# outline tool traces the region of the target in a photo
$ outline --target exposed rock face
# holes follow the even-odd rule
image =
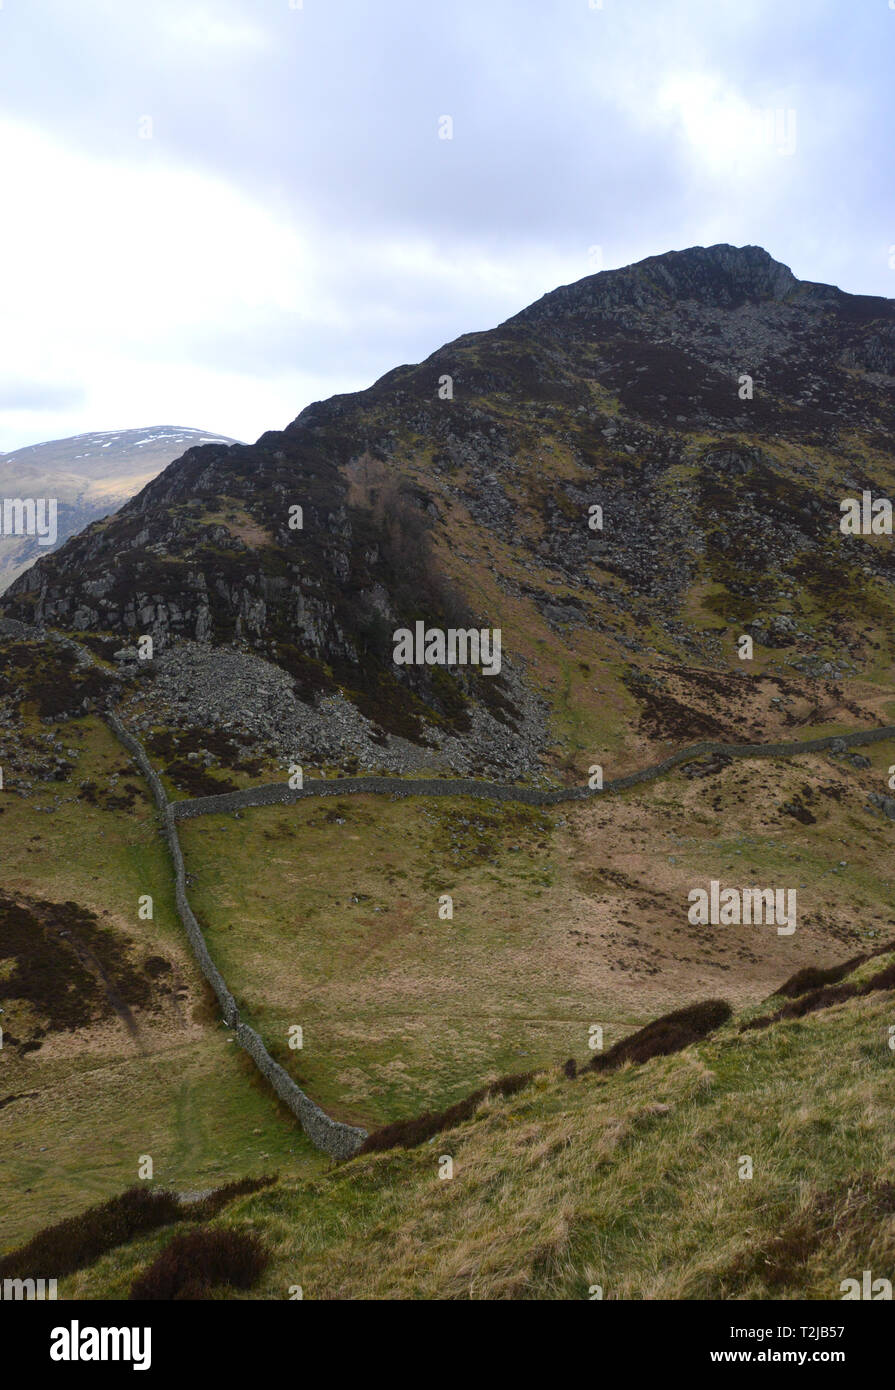
[[[895,820],[895,798],[876,793],[869,793],[868,798],[868,803],[884,812],[889,819]]]
[[[536,322],[544,318],[555,319],[566,315],[589,316],[596,312],[640,310],[647,311],[664,303],[686,301],[713,308],[736,309],[746,304],[784,298],[800,289],[800,283],[789,268],[773,259],[763,248],[752,246],[740,248],[721,244],[708,248],[697,248],[655,256],[617,271],[602,272],[570,286],[562,287],[548,294],[517,316],[516,321]]]
[[[109,521],[90,528],[15,582],[2,607],[13,618],[133,640],[149,633],[163,653],[178,641],[242,648],[287,672],[298,701],[342,700],[360,712],[374,747],[399,739],[420,749],[470,742],[465,765],[517,771],[547,739],[543,702],[524,695],[536,650],[566,652],[570,698],[592,678],[575,654],[578,633],[598,634],[610,659],[650,653],[656,641],[680,660],[718,667],[724,644],[743,632],[804,674],[834,680],[869,667],[892,620],[893,548],[839,532],[839,502],[864,490],[890,496],[895,482],[890,443],[895,427],[895,303],[801,281],[759,247],[720,246],[673,252],[559,288],[491,332],[462,336],[417,366],[398,367],[367,390],[311,405],[284,431],[265,434],[254,446],[208,444],[191,448]],[[433,626],[502,627],[504,659],[500,678],[458,669],[394,666],[391,633],[420,619]],[[603,508],[603,529],[587,525],[594,504]],[[303,508],[301,530],[289,524],[295,506]]]
[[[32,535],[5,534],[0,514],[0,593],[41,556],[50,553],[93,521],[114,512],[189,445],[214,441],[233,443],[229,438],[190,428],[160,426],[147,429],[86,434],[25,447],[0,457],[0,511],[4,498],[54,499],[57,508],[53,542],[47,545]]]

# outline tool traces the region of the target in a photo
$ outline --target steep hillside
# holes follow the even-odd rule
[[[888,536],[842,534],[840,504],[847,497],[891,495],[895,480],[890,442],[895,421],[895,303],[798,280],[760,248],[719,246],[669,253],[556,290],[494,330],[460,337],[417,366],[397,367],[368,390],[309,406],[285,431],[265,434],[253,447],[207,444],[191,448],[110,520],[94,524],[15,583],[2,605],[8,616],[124,639],[151,633],[157,643],[156,680],[136,693],[131,712],[139,727],[228,724],[283,755],[298,751],[323,763],[404,769],[426,764],[517,777],[581,778],[594,760],[623,770],[662,745],[704,737],[773,737],[790,728],[880,723],[892,699],[895,559]],[[501,628],[501,674],[459,667],[394,665],[392,633],[419,620],[429,625]],[[753,660],[738,659],[741,635],[755,639]],[[602,528],[588,525],[594,507],[602,507]]]
[[[304,1299],[842,1299],[844,1280],[861,1282],[864,1269],[888,1277],[895,1257],[895,1178],[887,1120],[895,1094],[888,1034],[893,976],[891,953],[839,970],[840,985],[818,990],[795,979],[783,994],[717,1028],[720,1009],[693,1010],[676,1044],[690,1031],[709,1028],[709,1036],[676,1052],[595,1070],[579,1055],[579,1069],[552,1070],[478,1101],[467,1120],[450,1122],[426,1144],[356,1158],[311,1181],[287,1179],[236,1201],[202,1227],[257,1243],[260,1269],[238,1290],[224,1283],[180,1296],[289,1299],[300,1285]],[[180,1236],[170,1217],[163,1229],[125,1242],[60,1283],[60,1295],[69,1298],[123,1298]],[[789,996],[794,1017],[755,1028]],[[651,1048],[671,1045],[669,1027],[653,1030]],[[26,1265],[27,1255],[10,1257],[10,1273]]]
[[[181,427],[153,427],[146,429],[86,434],[25,447],[0,456],[0,499],[55,499],[57,503],[56,537],[52,544],[41,543],[35,536],[7,533],[0,518],[0,593],[41,556],[52,552],[94,520],[112,513],[189,446],[204,443],[233,443],[227,437]]]

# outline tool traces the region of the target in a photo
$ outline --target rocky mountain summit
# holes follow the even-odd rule
[[[340,758],[350,746],[362,766],[412,767],[412,748],[450,766],[515,776],[580,767],[608,746],[622,761],[643,742],[755,734],[838,716],[871,721],[891,687],[895,561],[889,536],[843,535],[839,522],[843,498],[892,495],[895,418],[895,302],[800,280],[761,248],[721,246],[667,253],[557,289],[493,330],[463,336],[415,366],[398,366],[367,390],[312,404],[285,430],[265,434],[253,445],[195,444],[111,518],[95,523],[18,579],[1,603],[7,617],[103,638],[128,673],[138,636],[153,636],[158,677],[152,720],[207,718],[215,693],[214,661],[203,662],[206,700],[188,677],[190,642],[232,664],[239,651],[287,675],[295,703],[280,745],[292,745],[298,710],[354,710],[318,755]],[[498,676],[467,666],[395,666],[392,633],[420,621],[430,628],[501,628],[504,663]],[[277,713],[252,708],[253,680],[240,678],[239,718],[277,743]],[[754,640],[754,658],[740,660],[741,636]],[[132,675],[132,697],[142,709],[141,676]]]

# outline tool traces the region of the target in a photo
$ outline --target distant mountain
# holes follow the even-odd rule
[[[721,245],[671,252],[559,288],[493,330],[464,335],[416,365],[396,367],[368,389],[308,406],[286,430],[266,433],[251,447],[209,443],[190,448],[107,523],[95,524],[19,579],[2,601],[5,616],[121,640],[151,633],[160,656],[154,692],[182,719],[240,721],[282,747],[309,747],[331,715],[331,736],[321,755],[340,762],[353,750],[363,763],[438,748],[453,768],[529,777],[539,770],[578,778],[609,748],[615,770],[680,741],[773,739],[796,727],[881,718],[893,689],[895,559],[890,536],[852,534],[841,527],[843,500],[895,497],[895,302],[800,279],[761,248]],[[421,622],[427,628],[501,629],[502,672],[439,662],[395,663],[395,633]],[[294,506],[303,507],[303,528],[289,525]],[[741,659],[743,635],[754,643],[754,657]],[[234,677],[234,647],[247,656]]]
[[[0,593],[41,556],[50,552],[94,520],[117,510],[170,462],[193,445],[204,443],[234,443],[227,437],[191,428],[163,427],[85,434],[24,447],[0,456]],[[31,535],[4,534],[2,506],[4,499],[57,500],[57,533],[55,545],[44,545]]]

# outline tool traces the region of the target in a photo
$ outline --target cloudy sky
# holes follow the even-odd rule
[[[415,362],[460,333],[491,327],[556,285],[670,249],[721,241],[761,244],[803,278],[828,281],[851,291],[895,296],[895,210],[892,196],[894,0],[436,0],[0,0],[0,305],[0,451],[84,431],[179,423],[253,440],[267,428],[283,428],[310,400],[365,386],[398,363]]]

